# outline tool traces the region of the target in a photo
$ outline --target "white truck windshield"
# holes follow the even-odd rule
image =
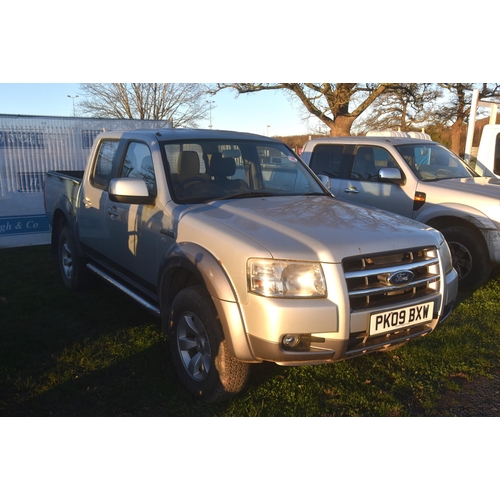
[[[396,148],[406,162],[421,181],[433,181],[442,179],[461,178],[468,178],[477,176],[460,158],[447,149],[437,144],[420,144],[416,145],[403,145]]]

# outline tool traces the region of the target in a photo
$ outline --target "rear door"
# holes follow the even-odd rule
[[[99,144],[92,167],[82,185],[82,192],[78,214],[79,232],[79,238],[88,253],[97,259],[101,260],[108,254],[109,246],[109,232],[107,222],[106,208],[108,199],[108,188],[110,180],[114,177],[117,170],[116,159],[120,143],[118,139],[104,139]]]
[[[338,195],[343,174],[348,167],[349,159],[349,146],[341,144],[331,144],[319,144],[314,147],[309,164],[310,168],[319,176],[328,176],[330,180],[330,191],[336,196]]]

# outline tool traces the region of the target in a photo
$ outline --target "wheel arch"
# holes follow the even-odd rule
[[[51,252],[53,256],[56,256],[59,242],[59,237],[65,225],[68,226],[75,240],[77,251],[80,252],[79,243],[75,237],[75,231],[76,219],[74,214],[75,210],[70,200],[66,194],[61,194],[54,204],[54,208],[51,217],[51,224],[52,228],[51,239]]]
[[[474,289],[482,285],[488,278],[491,272],[493,266],[489,245],[484,232],[471,222],[460,218],[450,217],[442,217],[428,221],[427,224],[441,231],[449,244],[455,269],[456,269],[459,275],[459,287]]]
[[[51,243],[51,256],[56,257],[57,255],[60,235],[63,229],[67,225],[72,230],[68,217],[64,210],[59,208],[54,211],[52,220]]]
[[[440,230],[447,227],[462,227],[467,229],[471,231],[481,238],[484,242],[484,237],[477,225],[470,221],[461,217],[451,216],[437,216],[432,218],[424,223],[436,229]]]
[[[204,284],[212,297],[231,302],[237,302],[237,296],[229,277],[219,262],[212,254],[202,247],[194,243],[174,244],[160,267],[158,289],[161,303],[166,300],[169,305],[177,293],[188,286],[199,284]]]
[[[461,217],[451,216],[439,216],[431,219],[424,223],[441,231],[445,228],[452,227],[459,227],[467,230],[474,235],[485,248],[491,262],[495,262],[494,256],[495,254],[495,248],[497,244],[491,238],[492,231],[488,229],[479,227],[475,222],[475,220],[469,220]],[[497,234],[496,230],[493,234]]]
[[[168,254],[160,268],[158,287],[159,302],[162,313],[162,321],[168,317],[168,312],[176,295],[182,290],[190,286],[199,285],[205,285],[215,305],[225,338],[231,353],[236,359],[251,362],[256,360],[248,343],[243,318],[235,290],[228,275],[218,260],[209,251],[194,243],[175,244]]]

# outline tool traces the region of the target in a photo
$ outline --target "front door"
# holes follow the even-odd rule
[[[379,169],[386,167],[397,167],[397,163],[389,152],[383,147],[358,145],[355,149],[352,164],[346,175],[338,183],[339,187],[335,194],[342,199],[386,210],[411,218],[413,209],[413,196],[406,193],[403,187],[395,183],[378,180]]]
[[[158,275],[158,254],[160,241],[163,236],[160,232],[162,225],[162,210],[155,205],[120,203],[108,199],[106,201],[106,219],[110,243],[108,251],[109,257],[113,262],[116,270],[147,288],[151,289],[156,286]],[[150,150],[146,143],[136,142],[130,142],[127,147],[125,159],[119,173],[119,177],[139,178],[145,180],[150,195],[156,198],[156,184],[155,173]]]

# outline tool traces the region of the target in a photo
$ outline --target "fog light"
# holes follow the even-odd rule
[[[299,344],[301,340],[299,335],[291,334],[289,334],[284,337],[282,341],[285,347],[291,348],[295,347]]]

